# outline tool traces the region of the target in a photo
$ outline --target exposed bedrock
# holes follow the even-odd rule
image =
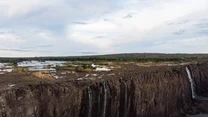
[[[208,64],[197,64],[195,65],[190,65],[189,68],[191,72],[193,77],[194,77],[196,84],[196,93],[200,95],[208,96]]]
[[[198,113],[200,110],[207,111],[206,107],[208,107],[206,102],[193,100],[192,97],[191,85],[186,70],[186,66],[181,66],[167,67],[162,66],[158,67],[138,67],[134,66],[133,68],[127,68],[127,71],[118,76],[112,76],[112,78],[105,78],[93,81],[78,81],[60,82],[52,84],[42,84],[30,85],[16,89],[9,89],[0,92],[0,116],[3,117],[182,117],[191,114]],[[208,76],[208,64],[197,64],[195,65],[189,65],[188,67],[194,77],[196,84],[196,93],[199,95],[207,96],[208,88],[207,90]]]
[[[197,64],[191,65],[187,67],[190,71],[190,74],[194,82],[194,89],[195,93],[191,93],[196,95],[195,101],[195,105],[200,112],[202,112],[207,113],[208,111],[208,71],[207,73],[208,69],[208,64],[206,63],[202,64]]]

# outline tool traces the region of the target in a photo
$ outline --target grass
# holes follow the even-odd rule
[[[73,66],[56,66],[55,69],[57,70],[61,70],[74,71],[75,69],[75,67]]]
[[[13,69],[13,72],[25,73],[28,72],[28,68],[26,67],[17,67]]]
[[[78,66],[74,66],[70,64],[71,65],[63,66],[56,66],[55,69],[58,70],[72,71],[81,72],[92,72],[93,71],[93,67],[92,69],[91,65],[83,64],[79,64]]]

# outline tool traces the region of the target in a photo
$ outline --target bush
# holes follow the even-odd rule
[[[21,67],[17,68],[15,68],[14,67],[13,72],[28,72],[28,68],[24,67],[20,68]]]
[[[90,72],[94,71],[90,68],[86,68],[84,71],[89,73]]]
[[[76,66],[78,67],[75,67],[75,71],[78,72],[83,72],[84,70],[84,68],[80,66]]]

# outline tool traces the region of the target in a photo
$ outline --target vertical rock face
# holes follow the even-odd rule
[[[14,89],[8,90],[1,92],[0,97],[0,116],[3,117],[67,117],[71,116],[74,117],[78,117],[79,115],[80,105],[82,92],[83,91],[78,88],[70,83],[66,84],[47,84],[33,85],[21,88],[22,89]]]
[[[192,103],[190,85],[187,75],[184,68],[177,68],[173,69],[169,68],[167,70],[163,71],[165,68],[162,68],[163,70],[152,70],[145,72],[132,74],[132,75],[128,77],[124,77],[120,78],[110,79],[106,81],[92,84],[90,87],[93,93],[93,102],[92,106],[93,110],[91,117],[129,117],[166,117],[171,116],[175,117],[184,116],[188,113],[194,112],[194,108],[192,108]],[[86,106],[82,106],[82,114],[79,116],[87,117],[87,111]],[[82,105],[87,105],[88,103],[87,97],[87,93],[83,96]],[[106,94],[106,87],[110,88],[109,89]]]
[[[187,74],[190,82],[192,97],[193,99],[203,101],[208,101],[208,97],[206,97],[202,95],[197,94],[196,89],[197,88],[196,85],[196,80],[195,82],[196,79],[193,73],[193,72],[190,71],[188,67],[186,67]]]
[[[196,87],[197,91],[196,89],[197,94],[201,95],[208,96],[208,86],[207,88],[208,84],[208,71],[207,73],[208,69],[208,64],[206,63],[202,64],[198,64],[189,66],[189,68],[193,77],[194,77],[196,83]]]
[[[127,72],[115,77],[103,79],[93,82],[78,81],[82,83],[72,82],[61,82],[53,84],[45,84],[31,85],[16,89],[5,90],[0,92],[0,116],[3,117],[181,117],[186,116],[186,114],[191,114],[197,112],[198,108],[193,99],[192,98],[191,85],[189,81],[185,66],[180,66],[176,67],[151,67],[131,69]],[[189,65],[190,71],[196,79],[196,93],[199,94],[206,95],[207,90],[206,86],[208,75],[208,65],[205,64]]]
[[[194,88],[196,97],[195,100],[195,106],[197,106],[197,109],[202,112],[208,112],[208,87],[207,89],[208,83],[208,64],[206,63],[202,64],[196,64],[188,66],[189,70],[190,70],[190,74],[195,83],[195,90]]]

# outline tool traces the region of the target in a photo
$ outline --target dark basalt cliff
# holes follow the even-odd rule
[[[181,117],[197,113],[200,111],[208,111],[206,101],[200,101],[192,99],[190,83],[185,68],[187,66],[173,66],[169,67],[165,66],[155,67],[126,67],[119,76],[108,77],[92,81],[70,81],[51,83],[45,83],[33,85],[29,85],[22,87],[5,90],[0,92],[0,116],[3,117]],[[199,95],[208,96],[208,90],[207,85],[208,83],[208,64],[201,64],[187,65],[193,75],[196,82],[196,93]]]

